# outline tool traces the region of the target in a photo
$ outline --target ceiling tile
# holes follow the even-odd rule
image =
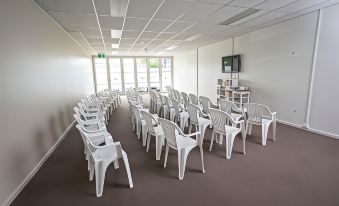
[[[110,8],[110,0],[94,0],[96,9],[98,15],[110,15],[108,16],[112,15],[109,13],[111,13]]]
[[[74,13],[53,12],[52,12],[48,13],[61,25],[63,25],[69,27],[73,27],[92,28],[98,28],[97,20],[95,15],[90,15]]]
[[[60,9],[60,11],[66,12],[77,13],[91,14],[95,14],[93,5],[91,0],[55,0]]]
[[[241,24],[246,22],[252,19],[254,19],[266,14],[270,12],[270,11],[265,10],[261,10],[253,14],[239,20],[230,24],[230,26],[233,26]]]
[[[86,38],[86,39],[90,44],[94,44],[92,43],[97,44],[99,44],[97,43],[102,44],[103,44],[102,38]]]
[[[179,40],[168,40],[162,44],[164,45],[162,46],[170,46],[175,45],[183,41]]]
[[[156,37],[159,33],[159,32],[144,31],[139,38],[140,39],[152,39]]]
[[[101,38],[101,34],[99,29],[97,28],[93,29],[85,28],[78,28],[79,30],[83,35],[83,36],[91,38]]]
[[[195,3],[191,8],[184,16],[180,18],[180,20],[187,21],[199,21],[203,19],[215,11],[219,8],[223,6],[221,5],[216,4],[200,3]]]
[[[249,27],[253,27],[267,22],[270,21],[283,17],[287,15],[286,13],[278,12],[271,12],[269,13],[264,15],[249,21],[241,25],[244,26]]]
[[[151,42],[151,41],[149,38],[148,40],[142,39],[138,39],[136,43],[136,45],[144,45],[144,46]]]
[[[103,16],[99,16],[100,25],[102,29],[106,29],[121,30],[123,25],[123,17],[119,17]]]
[[[189,34],[181,33],[183,34],[179,34],[172,39],[174,40],[184,40],[192,36],[193,35]]]
[[[127,17],[146,18],[151,18],[151,17],[154,13],[160,4],[161,4],[162,0],[129,0],[129,4],[127,12]]]
[[[147,26],[145,30],[146,31],[152,31],[159,32],[165,29],[171,22],[169,21],[159,20],[153,19]]]
[[[134,44],[135,40],[136,39],[126,39],[122,38],[120,42],[122,44]]]
[[[199,0],[199,2],[208,3],[215,4],[224,5],[232,1],[233,0]]]
[[[36,3],[40,6],[46,11],[60,11],[60,8],[55,1],[56,0],[35,0]]]
[[[140,31],[144,28],[146,24],[149,20],[147,19],[130,18],[126,18],[124,28],[124,30],[135,30]]]
[[[125,29],[122,33],[122,38],[137,38],[140,33],[139,31],[125,31]]]
[[[303,9],[305,9],[309,7],[313,6],[326,1],[327,0],[300,0],[285,6],[278,9],[278,11],[284,12],[288,12],[293,13]]]
[[[169,20],[173,20],[177,18],[180,15],[194,3],[194,1],[173,0],[172,0],[167,0],[158,11],[154,18],[159,19]]]
[[[166,32],[180,32],[186,29],[190,26],[194,24],[195,23],[190,22],[178,21],[174,23],[167,29],[166,28]]]
[[[203,20],[202,22],[216,24],[218,24],[240,13],[246,10],[245,8],[233,7],[227,6],[225,6],[223,7]]]
[[[291,3],[298,1],[296,0],[269,0],[267,1],[266,1],[254,7],[254,8],[258,9],[269,10],[274,10],[287,5]]]
[[[105,39],[105,43],[116,44],[118,44],[120,39],[118,38],[105,38],[104,41]]]
[[[177,34],[173,32],[164,32],[160,34],[157,38],[158,39],[166,40],[171,38]]]
[[[231,2],[227,5],[234,6],[249,8],[252,7],[261,3],[267,0],[235,0]]]

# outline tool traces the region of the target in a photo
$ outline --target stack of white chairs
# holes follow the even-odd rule
[[[84,145],[84,152],[86,159],[88,162],[89,180],[92,181],[95,173],[96,191],[97,197],[102,197],[106,170],[111,163],[114,163],[114,168],[119,169],[119,164],[118,160],[122,158],[124,162],[128,177],[130,189],[133,185],[128,159],[126,152],[122,148],[120,142],[114,142],[112,136],[107,132],[105,124],[106,124],[110,114],[120,104],[119,95],[116,91],[108,92],[110,91],[102,91],[87,97],[77,104],[80,107],[74,107],[75,114],[73,115],[77,123],[76,127],[80,132]]]

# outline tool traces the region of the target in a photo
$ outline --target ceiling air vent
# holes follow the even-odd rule
[[[248,9],[232,17],[231,18],[224,21],[219,24],[220,25],[229,25],[240,20],[257,12],[261,10],[257,9],[254,9],[250,8],[251,9]]]

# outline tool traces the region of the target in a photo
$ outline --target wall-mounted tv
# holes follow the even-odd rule
[[[240,55],[234,55],[232,56],[228,56],[222,57],[222,73],[227,73],[240,72],[241,64],[241,60]]]

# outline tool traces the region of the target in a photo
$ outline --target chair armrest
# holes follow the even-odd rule
[[[187,137],[195,136],[201,134],[201,132],[199,131],[196,132],[188,134],[181,133],[182,136]]]

